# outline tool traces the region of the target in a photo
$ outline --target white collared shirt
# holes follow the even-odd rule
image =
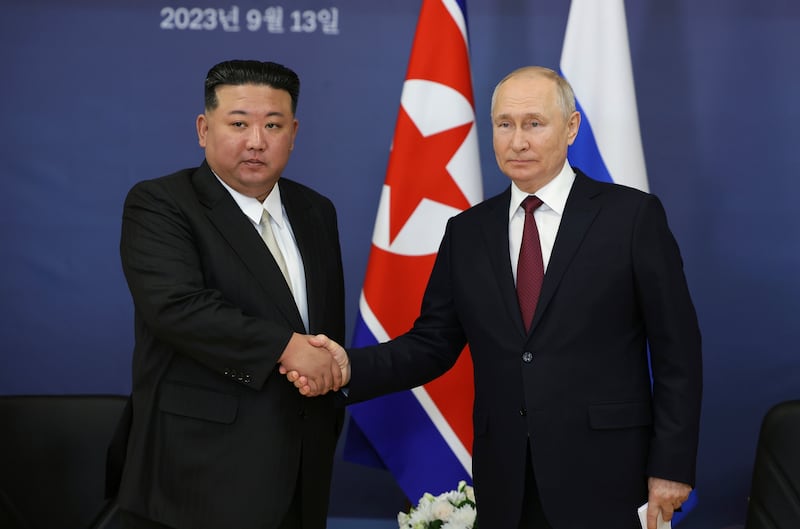
[[[290,278],[292,294],[306,330],[309,328],[308,315],[307,289],[305,279],[304,265],[290,224],[282,204],[279,185],[278,181],[263,203],[254,198],[243,195],[229,186],[217,176],[221,184],[226,188],[242,211],[252,223],[257,232],[261,235],[263,228],[261,224],[262,213],[265,209],[269,213],[271,226],[277,243],[285,260]]]
[[[535,194],[543,203],[534,213],[541,246],[545,274],[547,269],[568,196],[575,178],[575,174],[567,160],[562,169],[554,179],[538,190]],[[520,203],[530,194],[520,190],[512,181],[511,188],[511,198],[509,206],[509,253],[515,284],[517,275],[517,268],[524,224],[525,213]]]

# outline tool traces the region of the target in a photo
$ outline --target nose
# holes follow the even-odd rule
[[[511,148],[516,152],[523,152],[529,149],[529,143],[523,131],[518,128],[514,132],[511,140]]]
[[[254,150],[264,150],[266,145],[265,138],[266,138],[265,131],[260,127],[252,127],[249,132],[247,140],[247,148]]]

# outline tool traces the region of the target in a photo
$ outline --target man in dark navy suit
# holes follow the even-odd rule
[[[491,529],[529,528],[580,529],[598,528],[633,529],[639,527],[637,508],[649,500],[647,529],[655,529],[659,513],[666,521],[689,495],[695,479],[702,383],[701,338],[678,247],[657,197],[631,188],[592,180],[567,162],[567,150],[577,135],[581,119],[570,85],[553,70],[530,66],[511,73],[497,85],[492,102],[493,143],[498,165],[512,182],[504,192],[450,219],[424,296],[420,315],[409,332],[382,345],[350,350],[344,376],[350,403],[424,384],[448,370],[468,342],[473,359],[475,384],[473,470],[479,527]],[[316,395],[318,384],[283,368],[304,394]],[[517,287],[531,279],[537,269],[545,272],[536,287],[518,297]],[[320,340],[342,362],[346,361],[345,351],[334,342]],[[538,265],[529,269],[520,247],[533,248]],[[527,222],[536,229],[535,247],[526,243]],[[522,206],[531,200],[538,206],[528,214]]]

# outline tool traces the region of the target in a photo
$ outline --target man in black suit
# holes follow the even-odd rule
[[[530,66],[511,73],[497,85],[492,102],[493,142],[498,166],[513,181],[508,190],[450,219],[422,302],[421,313],[410,332],[381,345],[348,351],[350,365],[346,367],[344,350],[335,343],[319,340],[343,363],[351,403],[424,384],[451,368],[467,342],[473,358],[475,383],[473,469],[479,527],[493,529],[527,528],[586,529],[593,527],[631,529],[639,527],[637,508],[649,500],[647,528],[654,529],[659,512],[666,521],[689,495],[695,479],[702,381],[700,332],[682,268],[682,260],[662,206],[655,196],[622,186],[594,181],[567,163],[567,149],[577,135],[580,121],[571,87],[554,70]],[[524,272],[520,248],[525,245],[527,222],[538,232],[539,268],[545,270],[528,323],[522,313],[531,295],[518,297],[517,286],[535,274]],[[304,394],[316,394],[316,384],[282,367]],[[521,204],[532,194],[543,204],[527,214]]]
[[[320,529],[325,527],[333,458],[344,412],[334,407],[333,394],[305,400],[285,378],[277,374],[278,364],[309,371],[318,387],[339,388],[342,372],[327,351],[309,346],[307,333],[329,333],[339,341],[344,337],[343,273],[335,209],[329,200],[307,187],[280,177],[293,148],[299,124],[295,117],[300,81],[294,71],[272,62],[226,61],[211,68],[205,82],[205,112],[196,118],[199,143],[205,150],[205,160],[200,166],[134,185],[125,202],[120,249],[123,268],[134,303],[136,341],[133,359],[132,420],[118,499],[124,528],[168,527],[178,529]]]

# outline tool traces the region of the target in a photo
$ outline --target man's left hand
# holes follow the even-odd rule
[[[672,520],[673,514],[688,498],[693,487],[687,484],[654,477],[648,477],[648,490],[647,529],[656,529],[659,511],[664,521],[667,522]]]

